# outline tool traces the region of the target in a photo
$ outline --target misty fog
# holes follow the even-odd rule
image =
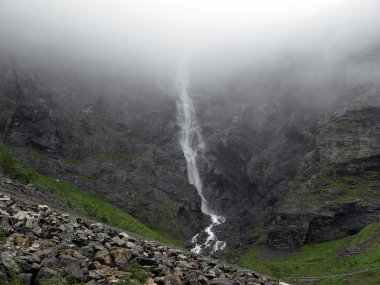
[[[371,81],[379,76],[376,58],[371,58],[371,53],[380,47],[380,2],[375,0],[355,1],[332,0],[314,1],[288,0],[284,1],[212,0],[205,1],[169,0],[156,1],[88,0],[2,0],[0,4],[0,49],[3,53],[30,62],[46,69],[75,70],[80,74],[101,72],[105,77],[156,82],[165,89],[170,89],[179,58],[185,56],[189,59],[192,87],[196,93],[220,95],[230,95],[229,83],[237,78],[243,93],[251,89],[249,96],[258,96],[276,92],[271,85],[265,90],[266,81],[281,78],[281,86],[292,88],[305,85],[310,89],[319,86],[331,89],[334,79]],[[332,92],[321,92],[321,96],[330,97]],[[361,59],[357,58],[357,54],[366,57]],[[316,96],[316,92],[311,92],[312,96]]]

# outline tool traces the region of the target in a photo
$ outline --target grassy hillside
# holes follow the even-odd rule
[[[50,192],[59,197],[75,210],[109,224],[143,236],[148,238],[173,244],[179,244],[178,240],[158,232],[151,229],[121,209],[108,202],[83,191],[69,183],[62,181],[57,181],[54,179],[40,174],[19,163],[12,151],[4,145],[0,144],[0,169],[12,178],[27,183],[31,183],[43,190]]]
[[[258,246],[254,246],[250,247],[240,261],[240,265],[282,279],[287,280],[293,284],[297,284],[300,280],[296,277],[308,277],[332,275],[336,275],[380,267],[380,223],[375,223],[367,226],[354,236],[332,241],[317,244],[313,244],[303,247],[301,251],[287,254],[282,252],[270,251],[268,249]],[[349,276],[323,278],[316,284],[321,285],[341,285],[346,284],[365,285],[380,284],[380,269]]]

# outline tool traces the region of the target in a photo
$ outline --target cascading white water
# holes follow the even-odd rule
[[[203,187],[197,164],[197,160],[200,152],[205,148],[205,144],[200,132],[199,126],[197,122],[193,103],[188,93],[189,81],[188,71],[185,63],[181,61],[176,80],[176,91],[178,96],[177,105],[178,119],[180,126],[180,139],[179,139],[187,164],[187,171],[189,183],[195,186],[202,201],[201,210],[203,213],[211,217],[212,222],[204,231],[209,235],[204,243],[198,243],[199,233],[191,239],[194,246],[191,251],[198,253],[212,245],[212,252],[225,249],[226,247],[226,243],[218,240],[212,228],[226,221],[224,217],[216,214],[210,209],[203,193]]]

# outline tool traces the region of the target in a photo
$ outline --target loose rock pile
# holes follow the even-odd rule
[[[123,284],[135,284],[130,269],[136,264],[149,275],[146,284],[151,285],[183,285],[187,284],[216,285],[234,285],[242,284],[247,285],[266,284],[271,285],[280,284],[276,281],[259,275],[251,271],[239,269],[210,258],[162,245],[152,241],[146,241],[139,240],[126,233],[117,231],[100,223],[91,223],[72,216],[58,212],[45,205],[34,205],[0,194],[0,226],[1,230],[0,243],[0,278],[6,285],[13,275],[23,284],[43,284],[44,280],[57,277],[87,284],[107,284],[119,282]]]

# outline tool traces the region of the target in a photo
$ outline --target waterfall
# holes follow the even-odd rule
[[[200,234],[195,235],[191,240],[194,245],[191,251],[198,253],[207,248],[212,247],[211,252],[226,249],[226,243],[218,240],[212,228],[226,221],[224,217],[216,214],[210,208],[207,201],[204,196],[202,182],[197,164],[200,152],[204,151],[205,144],[201,134],[199,125],[197,121],[193,103],[188,93],[189,79],[188,71],[184,62],[181,62],[176,79],[176,92],[178,96],[177,103],[178,120],[180,127],[180,136],[179,141],[187,163],[187,172],[189,183],[195,186],[202,202],[201,207],[201,211],[210,217],[212,222],[204,231],[208,235],[205,242],[199,242]]]

